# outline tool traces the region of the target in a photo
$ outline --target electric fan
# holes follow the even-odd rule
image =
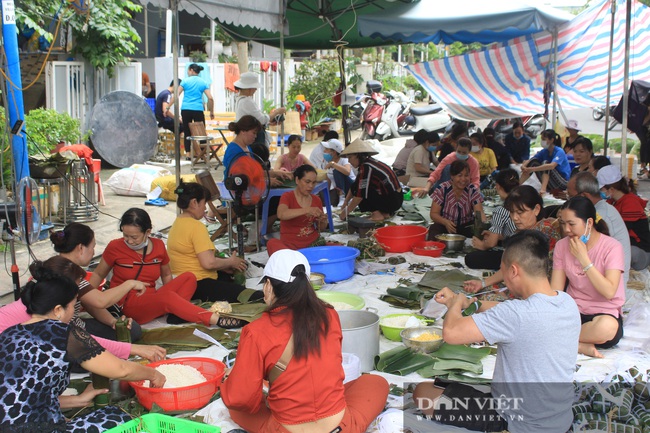
[[[32,178],[24,177],[20,181],[17,187],[18,190],[16,208],[16,223],[22,239],[29,245],[33,244],[38,240],[41,228],[41,219],[37,209],[40,209],[40,198],[38,192],[38,187],[36,183]]]
[[[241,153],[234,158],[229,168],[224,184],[233,198],[233,208],[237,216],[237,235],[238,253],[240,257],[244,257],[244,228],[242,222],[242,217],[252,211],[256,213],[258,204],[262,204],[267,197],[270,186],[270,179],[268,170],[264,169],[263,161],[254,154]]]

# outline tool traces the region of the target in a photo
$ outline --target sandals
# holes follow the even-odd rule
[[[249,323],[245,321],[244,320],[230,317],[226,317],[220,316],[217,322],[217,326],[227,329],[235,328],[239,328],[244,326]]]

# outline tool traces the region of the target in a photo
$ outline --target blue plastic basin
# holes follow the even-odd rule
[[[324,274],[326,283],[332,283],[344,280],[350,278],[354,273],[354,263],[356,258],[360,253],[358,249],[352,247],[342,246],[325,246],[321,247],[313,247],[298,250],[307,258],[312,272],[318,272]]]

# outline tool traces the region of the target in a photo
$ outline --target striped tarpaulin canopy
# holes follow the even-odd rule
[[[482,51],[408,66],[407,68],[435,99],[447,108],[455,116],[467,120],[513,117],[545,112],[545,83],[552,86],[552,36],[548,31],[531,36],[518,38]],[[606,99],[611,19],[611,1],[601,0],[569,22],[558,27],[558,95],[562,109],[588,107],[604,104]],[[635,1],[633,5],[631,24],[630,79],[650,79],[650,9]],[[625,0],[617,0],[617,11],[615,17],[611,101],[617,101],[623,93],[623,80],[625,56]]]

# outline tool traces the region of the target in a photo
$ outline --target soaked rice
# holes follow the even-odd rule
[[[196,368],[187,365],[177,364],[163,364],[154,368],[166,377],[166,381],[163,388],[179,388],[198,384],[208,381]],[[145,380],[143,384],[144,388],[150,386],[149,380]]]

